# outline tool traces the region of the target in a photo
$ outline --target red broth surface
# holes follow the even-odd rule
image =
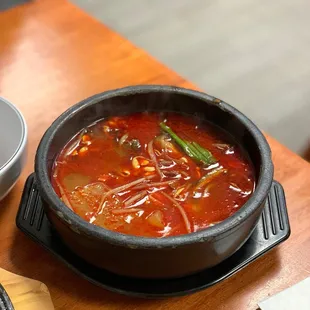
[[[184,115],[173,113],[160,114],[156,113],[138,113],[132,115],[101,120],[78,133],[65,147],[60,153],[55,162],[52,175],[52,183],[56,192],[66,205],[82,218],[91,223],[120,233],[148,237],[165,237],[195,232],[213,225],[224,220],[233,214],[248,200],[254,189],[254,170],[245,152],[224,132],[215,126]],[[160,122],[165,122],[183,141],[198,143],[200,147],[210,151],[215,161],[208,163],[189,156],[171,136],[161,129]]]

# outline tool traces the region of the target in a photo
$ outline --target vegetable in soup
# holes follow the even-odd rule
[[[232,215],[248,200],[254,189],[254,170],[246,154],[231,137],[216,126],[191,117],[175,113],[137,113],[137,114],[100,120],[79,132],[61,151],[54,164],[52,176],[52,184],[57,194],[70,209],[88,222],[120,233],[148,237],[167,237],[199,231],[222,221]]]

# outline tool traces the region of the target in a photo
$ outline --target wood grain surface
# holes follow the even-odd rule
[[[0,95],[5,97],[19,107],[25,116],[29,128],[29,141],[27,165],[17,185],[8,197],[0,203],[0,266],[5,269],[41,281],[47,285],[56,309],[211,309],[244,309],[248,310],[257,309],[257,302],[288,287],[310,275],[310,168],[309,164],[271,138],[268,139],[272,148],[276,179],[283,184],[286,194],[292,232],[290,239],[231,278],[209,289],[186,297],[163,300],[141,300],[122,296],[106,291],[91,284],[76,275],[39,246],[22,234],[15,226],[15,217],[24,183],[27,177],[33,170],[34,155],[41,136],[54,119],[71,105],[86,97],[105,90],[135,84],[171,84],[191,88],[195,87],[114,32],[88,16],[83,12],[64,0],[37,0],[19,7],[0,13]]]
[[[10,298],[15,310],[52,310],[54,309],[48,289],[46,285],[36,280],[31,279],[17,275],[0,268],[0,282],[5,289]]]

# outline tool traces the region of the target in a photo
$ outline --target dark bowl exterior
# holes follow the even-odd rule
[[[54,212],[50,212],[50,208],[46,205],[45,208],[48,212],[48,217],[53,226],[71,250],[90,263],[100,268],[106,269],[114,273],[131,277],[146,278],[173,278],[180,277],[195,273],[218,264],[230,256],[240,248],[250,236],[261,213],[263,205],[248,220],[228,231],[226,236],[220,236],[216,239],[194,243],[176,247],[152,248],[134,248],[123,246],[117,246],[99,239],[95,239],[91,236],[80,234],[72,229],[67,223],[60,220]]]
[[[147,278],[166,278],[179,277],[194,273],[218,264],[233,254],[244,244],[251,234],[260,216],[273,179],[273,168],[270,149],[263,135],[251,121],[238,111],[227,104],[215,98],[199,92],[170,86],[150,86],[144,85],[124,88],[99,94],[85,100],[75,105],[60,116],[47,131],[41,141],[36,155],[35,170],[39,189],[46,212],[50,221],[56,230],[71,250],[92,264],[118,274],[134,277]],[[172,111],[185,113],[211,121],[228,132],[247,150],[255,168],[257,178],[255,192],[244,206],[233,215],[224,221],[210,228],[194,233],[175,237],[161,238],[146,238],[120,234],[90,224],[83,220],[65,206],[57,196],[50,183],[50,172],[56,156],[70,138],[84,127],[101,118],[113,115],[123,115],[146,110],[157,111]]]

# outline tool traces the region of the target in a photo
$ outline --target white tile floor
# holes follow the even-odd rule
[[[101,21],[109,26],[200,87],[207,92],[232,104],[252,118],[258,125],[293,150],[300,153],[308,144],[310,136],[310,47],[310,0],[304,0],[183,0],[71,0]]]

